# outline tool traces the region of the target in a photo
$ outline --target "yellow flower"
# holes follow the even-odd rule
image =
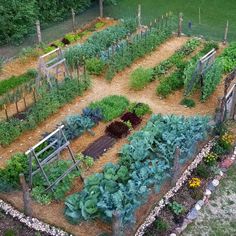
[[[189,183],[189,188],[196,188],[201,186],[201,180],[198,178],[194,177],[190,179],[188,183]]]

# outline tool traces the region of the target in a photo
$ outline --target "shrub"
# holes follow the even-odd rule
[[[152,112],[152,111],[148,104],[140,103],[133,102],[135,103],[131,103],[128,108],[128,112],[129,111],[136,114],[139,117],[141,117],[147,114],[151,114]]]
[[[183,205],[175,201],[172,201],[174,202],[168,204],[169,208],[170,208],[171,212],[178,216],[184,213],[185,211],[185,209]]]
[[[102,111],[103,115],[105,121],[110,121],[124,113],[127,108],[129,104],[129,103],[128,99],[123,96],[113,95],[109,96],[108,96],[99,101],[91,103],[89,106],[89,108],[96,109],[94,108],[98,108]]]
[[[191,108],[195,107],[196,104],[194,100],[189,98],[183,98],[180,103],[180,104],[188,107]]]
[[[130,79],[130,87],[135,90],[140,90],[144,88],[147,84],[149,84],[152,79],[153,70],[151,69],[146,69],[141,67],[132,72]]]
[[[67,34],[63,37],[66,39],[71,43],[75,41],[75,35],[73,34]]]
[[[121,120],[123,120],[125,122],[130,122],[133,128],[134,128],[139,124],[141,123],[142,119],[136,115],[137,114],[130,112],[128,112],[124,114],[121,118]]]
[[[105,63],[102,60],[95,57],[92,58],[87,60],[86,61],[86,68],[90,74],[97,75],[101,75],[104,71],[105,67]]]
[[[170,94],[172,90],[170,85],[167,83],[162,81],[164,81],[163,79],[157,87],[156,90],[157,95],[159,95],[164,98],[165,98]]]
[[[109,135],[115,138],[121,138],[127,136],[129,132],[129,128],[128,125],[123,122],[117,121],[112,122],[108,127],[107,126],[105,132]]]
[[[158,218],[154,221],[153,225],[155,228],[159,233],[163,233],[167,231],[169,229],[169,225],[168,222],[167,222],[162,218]]]
[[[220,137],[219,142],[220,145],[224,150],[229,151],[232,149],[235,137],[233,137],[235,136],[229,133],[230,132],[226,132]]]
[[[209,178],[211,174],[208,167],[203,163],[201,163],[196,169],[196,175],[200,177],[201,178],[205,178],[205,179]]]
[[[205,165],[211,166],[215,165],[218,158],[218,157],[215,153],[211,152],[205,157],[204,162],[207,164]]]

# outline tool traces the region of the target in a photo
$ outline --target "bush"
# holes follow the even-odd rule
[[[153,224],[154,228],[160,233],[163,233],[167,231],[169,227],[169,225],[164,219],[160,218],[159,218],[155,220]]]
[[[102,111],[103,115],[105,121],[110,121],[124,113],[127,108],[129,104],[129,103],[128,99],[123,96],[113,95],[106,97],[99,101],[91,103],[88,107],[94,109],[98,108]]]
[[[128,108],[128,112],[129,111],[136,114],[139,117],[141,117],[147,114],[151,114],[152,112],[152,111],[148,104],[140,103],[133,102],[135,103],[131,103]]]
[[[147,84],[149,84],[152,79],[153,70],[151,69],[145,69],[141,67],[132,72],[130,79],[130,87],[135,90],[140,90],[144,88]]]
[[[172,201],[174,202],[168,204],[169,208],[170,208],[171,212],[178,216],[184,213],[185,211],[185,209],[183,205],[175,201]]]
[[[121,138],[127,136],[129,132],[129,128],[128,125],[127,126],[124,122],[116,121],[114,122],[113,122],[107,127],[106,128],[105,132],[110,136],[116,138]]]
[[[90,74],[97,75],[101,75],[104,71],[105,67],[105,63],[102,60],[95,57],[92,58],[87,60],[86,61],[86,68]]]
[[[195,107],[196,104],[194,100],[192,99],[186,98],[184,98],[182,99],[180,104],[188,107],[191,108]]]
[[[201,178],[205,178],[205,179],[209,178],[211,174],[208,167],[203,163],[202,163],[196,168],[196,172],[197,176],[199,176]]]

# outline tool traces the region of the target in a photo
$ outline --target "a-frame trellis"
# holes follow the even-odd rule
[[[48,186],[45,191],[49,190],[54,191],[53,188],[62,180],[73,170],[76,168],[79,172],[78,164],[81,162],[76,160],[73,153],[70,147],[70,143],[67,139],[63,131],[63,125],[62,125],[34,146],[24,153],[28,156],[29,160],[29,184],[31,188],[33,181],[33,176],[39,172],[42,174],[45,179],[47,186]],[[44,166],[45,166],[56,160],[60,158],[60,154],[64,149],[68,149],[71,158],[73,163],[61,176],[52,182],[51,183],[47,175],[44,170]],[[45,152],[48,154],[44,157]],[[42,157],[44,158],[39,158]]]
[[[185,96],[188,96],[191,92],[195,86],[195,85],[200,83],[201,87],[203,87],[204,80],[204,76],[207,71],[213,64],[215,60],[216,56],[216,51],[217,50],[213,49],[205,55],[199,60],[195,69],[192,75],[192,77],[191,79],[186,86],[185,91]]]
[[[64,57],[63,53],[61,48],[56,48],[56,49],[48,53],[41,56],[40,55],[38,68],[39,74],[39,75],[36,82],[37,82],[37,85],[39,85],[41,78],[46,78],[47,82],[49,83],[50,87],[52,87],[52,79],[58,79],[58,77],[62,72],[64,76],[69,76],[69,72],[67,67],[66,60]]]

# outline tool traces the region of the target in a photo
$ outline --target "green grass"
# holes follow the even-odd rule
[[[184,17],[184,21],[183,23],[185,32],[188,33],[188,21],[192,21],[192,33],[198,35],[202,35],[208,38],[216,40],[222,40],[224,35],[224,30],[227,20],[229,20],[229,40],[234,41],[236,38],[236,23],[235,4],[235,0],[228,0],[224,1],[220,0],[187,0],[174,0],[170,1],[162,0],[147,0],[143,1],[131,0],[119,0],[117,6],[109,6],[105,7],[105,15],[114,17],[118,18],[135,16],[137,13],[137,7],[140,2],[142,5],[142,18],[143,22],[149,22],[154,19],[167,12],[171,11],[176,14],[183,11]],[[199,17],[199,6],[201,10],[201,24],[199,24],[198,15]]]

